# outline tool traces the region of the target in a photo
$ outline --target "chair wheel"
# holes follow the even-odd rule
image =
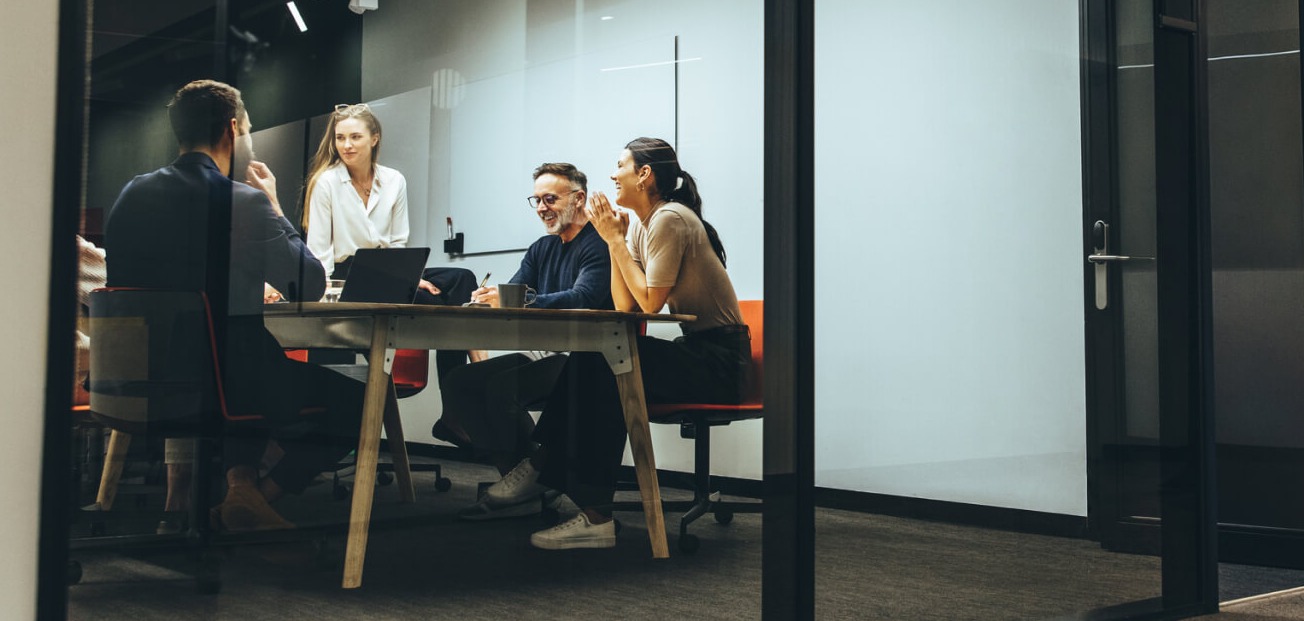
[[[376,484],[379,486],[385,486],[389,485],[394,481],[394,477],[390,472],[377,472],[376,479]]]
[[[348,486],[341,484],[333,485],[332,494],[333,499],[340,501],[348,499],[351,495],[351,491]]]
[[[716,522],[721,525],[728,525],[733,521],[734,515],[733,511],[726,509],[718,509],[713,514]]]
[[[83,576],[83,568],[79,561],[72,560],[68,562],[67,571],[67,580],[69,585],[74,585],[79,583]]]
[[[441,477],[436,479],[435,484],[435,488],[437,492],[446,492],[450,490],[452,486],[451,479],[445,477]]]
[[[700,548],[700,541],[698,537],[689,533],[685,533],[680,535],[678,542],[679,549],[686,554],[693,554]]]

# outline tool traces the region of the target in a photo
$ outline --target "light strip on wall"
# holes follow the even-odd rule
[[[601,72],[619,71],[624,70],[643,68],[659,66],[698,61],[703,59],[700,57],[686,59],[654,62],[642,64],[618,67],[602,68]]]
[[[292,0],[286,4],[286,5],[298,27],[301,32],[306,32],[308,28],[301,15],[297,7],[295,2]]]
[[[1288,50],[1286,51],[1254,54],[1232,55],[1216,57],[1211,57],[1207,59],[1210,62],[1229,60],[1253,58],[1261,58],[1299,54],[1301,50]],[[1150,68],[1154,67],[1153,63],[1149,64],[1131,65],[1120,66],[1116,69],[1122,70],[1127,69]]]

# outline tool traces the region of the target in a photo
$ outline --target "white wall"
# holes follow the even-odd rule
[[[6,551],[6,561],[0,565],[0,605],[9,619],[32,619],[35,615],[42,429],[45,379],[48,294],[54,142],[54,119],[58,2],[25,2],[6,5],[6,18],[11,24],[0,46],[0,84],[6,84],[7,143],[21,147],[0,150],[0,177],[9,197],[3,206],[6,225],[0,228],[0,263],[21,269],[6,270],[3,285],[9,305],[0,324],[0,338],[10,353],[0,359],[0,394],[4,394],[6,428],[0,442],[0,496],[6,499],[4,527],[0,529],[0,548]]]
[[[1072,0],[823,1],[817,5],[817,382],[817,483],[824,486],[1085,516],[1085,399],[1082,331],[1081,218],[1077,4]],[[743,299],[762,295],[763,17],[760,2],[671,0],[648,12],[646,3],[551,0],[485,2],[446,0],[388,5],[364,19],[363,99],[373,99],[420,88],[452,70],[467,81],[488,79],[600,50],[671,35],[679,35],[678,148],[685,167],[700,180],[707,218],[720,229],[731,256],[730,273]],[[432,110],[429,240],[441,239],[452,186],[447,114]],[[719,435],[716,468],[718,474],[760,478],[761,422],[737,426]],[[674,429],[655,429],[659,466],[687,470],[691,454]],[[438,414],[438,394],[429,390],[404,415],[416,438]],[[508,253],[458,261],[479,273],[511,274],[519,257]],[[608,170],[587,170],[592,189],[609,189]],[[538,84],[529,97],[572,97]],[[529,178],[523,176],[516,194],[528,194]]]
[[[701,59],[681,63],[678,88],[679,152],[683,166],[698,180],[706,218],[720,231],[730,257],[729,272],[741,299],[762,297],[763,6],[747,0],[700,2],[677,0],[658,3],[655,11],[648,11],[646,3],[630,1],[591,3],[573,0],[447,1],[389,3],[364,18],[362,100],[370,100],[429,86],[439,70],[454,70],[467,81],[483,80],[639,41],[660,41],[678,34],[680,59]],[[454,214],[450,195],[452,162],[460,155],[449,150],[447,111],[432,110],[429,229],[425,237],[438,253],[446,216]],[[762,424],[747,421],[714,435],[713,469],[720,475],[760,478]],[[405,426],[412,441],[429,441],[428,427],[439,414],[438,390],[433,387],[403,404]],[[659,468],[690,470],[691,443],[678,439],[678,428],[654,426]],[[481,275],[492,270],[495,281],[511,276],[519,263],[520,254],[499,254],[452,261]],[[624,142],[603,145],[610,153],[610,167],[587,168],[590,190],[611,191],[609,175]],[[528,174],[522,174],[514,193],[521,205],[508,211],[543,235],[523,199],[533,188]],[[572,96],[570,92],[557,95],[541,84],[529,97]],[[436,254],[431,263],[450,264],[446,255]],[[615,110],[625,105],[614,97],[606,103]],[[530,121],[549,123],[547,116]],[[517,166],[509,157],[503,165]]]
[[[822,0],[816,10],[816,176],[817,484],[822,486],[1085,516],[1086,492],[1078,11],[1077,0],[873,0]]]

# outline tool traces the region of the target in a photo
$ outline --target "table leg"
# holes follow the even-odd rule
[[[385,432],[393,461],[396,483],[399,489],[401,500],[406,503],[411,503],[415,501],[415,494],[409,458],[405,443],[403,428],[397,405],[397,400],[394,390],[392,378],[387,383],[387,397],[391,398],[395,404],[394,408],[385,407],[383,420]]]
[[[374,492],[379,443],[388,382],[383,364],[370,364],[368,374],[358,448],[356,454],[354,486],[342,584],[343,588],[355,588],[360,587],[367,542]],[[383,361],[389,335],[389,322],[387,317],[375,316],[374,320],[369,361]]]
[[[632,325],[628,332],[632,371],[615,375],[622,403],[648,530],[654,558],[668,558],[669,554],[663,514],[649,425],[637,343],[637,329]]]

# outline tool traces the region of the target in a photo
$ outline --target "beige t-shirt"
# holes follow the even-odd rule
[[[743,324],[735,292],[727,273],[713,249],[701,221],[693,211],[682,204],[672,202],[661,205],[650,214],[646,223],[634,218],[629,227],[628,246],[634,261],[645,271],[648,287],[672,287],[666,302],[671,313],[697,315],[697,321],[681,325],[686,334],[723,326]]]

